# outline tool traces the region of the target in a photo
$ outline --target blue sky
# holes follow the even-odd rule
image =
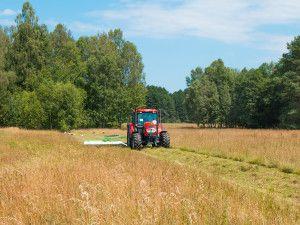
[[[153,84],[166,87],[170,92],[185,88],[185,78],[195,66],[205,67],[215,59],[222,58],[227,66],[239,69],[246,67],[256,67],[264,62],[277,61],[285,50],[287,42],[291,41],[293,37],[300,34],[300,0],[210,0],[135,0],[114,0],[110,1],[92,0],[31,0],[41,23],[45,23],[51,31],[56,23],[63,23],[70,29],[75,38],[84,35],[91,35],[103,32],[113,28],[121,28],[127,40],[133,41],[137,46],[143,57],[147,84]],[[0,26],[13,25],[15,16],[19,12],[24,1],[20,0],[0,0]]]

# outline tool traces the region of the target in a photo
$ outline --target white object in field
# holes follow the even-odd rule
[[[121,141],[84,141],[84,145],[100,146],[103,145],[120,145],[127,146],[127,144]]]

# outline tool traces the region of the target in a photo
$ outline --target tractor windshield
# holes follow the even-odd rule
[[[143,125],[146,122],[151,122],[155,124],[157,123],[158,116],[157,113],[148,112],[144,112],[142,113],[138,113],[138,123],[139,125]]]

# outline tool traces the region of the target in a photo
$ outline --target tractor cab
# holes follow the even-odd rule
[[[158,113],[156,112],[141,112],[137,113],[137,125],[142,126],[146,123],[151,123],[155,125],[158,123]]]
[[[157,146],[168,147],[170,146],[170,139],[167,131],[163,130],[161,122],[161,115],[159,110],[155,109],[150,109],[140,108],[133,111],[130,124],[128,122],[127,131],[127,145],[131,147],[131,148],[140,149],[144,146],[148,145],[149,143],[153,146]]]

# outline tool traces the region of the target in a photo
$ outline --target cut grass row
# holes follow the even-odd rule
[[[165,126],[167,127],[171,137],[173,147],[187,150],[222,158],[232,159],[238,161],[243,161],[262,166],[273,168],[277,168],[281,171],[288,173],[293,173],[300,174],[300,131],[298,130],[293,131],[283,130],[258,130],[236,129],[198,129],[190,125],[167,125]]]
[[[285,165],[280,167],[279,165],[273,162],[270,162],[266,164],[262,161],[259,159],[248,159],[244,157],[239,157],[227,155],[223,153],[210,152],[198,150],[189,149],[185,148],[180,148],[181,151],[189,152],[198,154],[203,155],[210,156],[223,159],[228,159],[239,162],[244,162],[255,165],[270,168],[275,168],[282,172],[287,173],[295,174],[300,175],[300,171],[299,170],[295,170],[292,168]]]
[[[164,160],[185,166],[188,166],[199,171],[208,173],[218,177],[218,179],[223,179],[230,182],[249,189],[253,189],[257,191],[275,196],[282,199],[288,199],[296,204],[300,204],[300,176],[296,174],[286,174],[274,168],[270,168],[241,161],[238,161],[226,158],[222,158],[196,152],[179,149],[161,149],[147,149],[144,153],[159,159]]]

